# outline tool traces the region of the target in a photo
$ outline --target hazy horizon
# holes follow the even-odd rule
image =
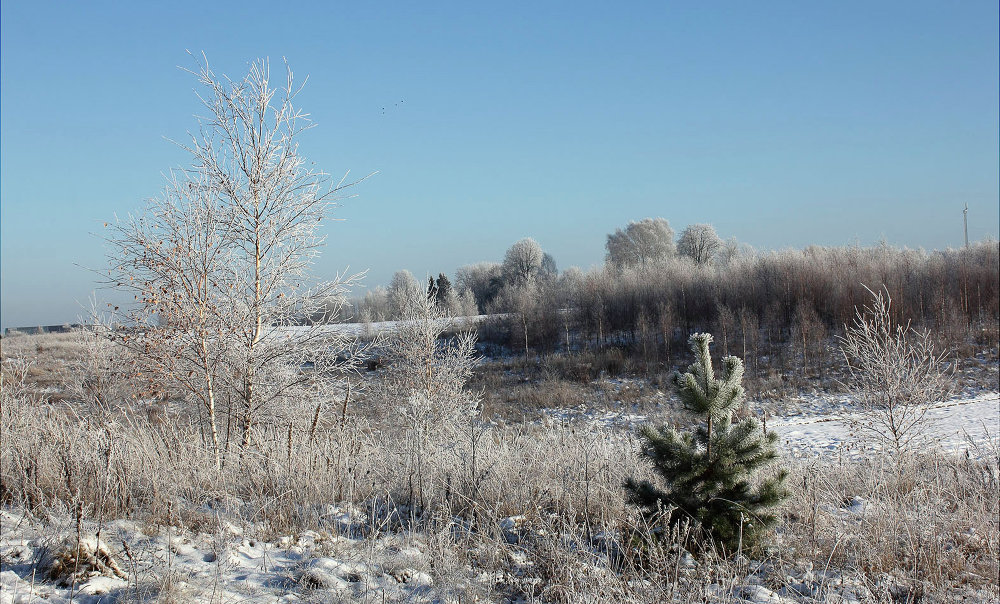
[[[689,223],[712,223],[722,238],[734,237],[759,249],[879,243],[930,249],[962,246],[962,207],[969,205],[969,241],[999,236],[998,4],[979,1],[954,5],[903,2],[887,4],[671,6],[638,3],[631,11],[578,3],[563,9],[437,5],[432,7],[305,4],[279,19],[257,4],[144,6],[5,4],[0,14],[2,77],[0,96],[0,322],[5,327],[76,322],[103,266],[103,223],[137,211],[164,186],[163,173],[189,159],[172,143],[196,127],[196,80],[177,66],[194,67],[185,50],[206,54],[216,71],[239,78],[253,58],[269,57],[275,69],[283,56],[301,81],[310,76],[298,103],[318,125],[301,139],[301,155],[335,177],[379,171],[336,210],[315,275],[324,280],[345,269],[368,270],[367,288],[387,283],[396,270],[408,269],[419,278],[480,261],[499,261],[512,242],[530,235],[554,256],[560,269],[601,264],[606,234],[630,221],[662,215],[678,233]]]

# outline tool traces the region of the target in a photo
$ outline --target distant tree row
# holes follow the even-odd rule
[[[400,270],[395,273],[387,288],[377,287],[367,293],[363,299],[355,301],[351,319],[362,322],[396,320],[404,317],[421,302],[421,296],[433,299],[441,311],[452,316],[466,316],[486,312],[505,312],[517,306],[517,300],[530,297],[540,284],[556,278],[558,271],[554,258],[543,250],[534,239],[524,238],[514,243],[506,252],[502,263],[484,262],[461,267],[456,271],[455,286],[443,272],[436,279],[429,276],[426,291],[408,270]]]
[[[606,247],[606,265],[617,270],[639,267],[646,267],[666,262],[678,255],[690,258],[697,264],[707,264],[721,254],[724,259],[731,257],[738,248],[733,240],[724,244],[711,224],[692,224],[685,228],[675,244],[674,239],[674,232],[667,220],[662,218],[646,218],[639,221],[634,221],[607,236]]]
[[[886,289],[893,300],[894,319],[933,329],[949,345],[959,345],[975,329],[996,330],[999,304],[1000,258],[997,241],[985,241],[962,249],[929,252],[881,245],[870,247],[809,247],[802,250],[758,252],[731,239],[723,242],[709,224],[693,224],[684,229],[676,242],[667,219],[647,217],[607,235],[605,266],[584,272],[574,266],[560,273],[553,258],[530,237],[515,242],[506,252],[502,262],[484,262],[458,267],[453,283],[443,272],[424,287],[407,271],[398,271],[387,288],[377,288],[355,303],[355,320],[389,320],[399,318],[422,297],[431,297],[444,312],[454,315],[495,314],[507,317],[486,330],[481,338],[525,353],[615,347],[652,363],[670,363],[673,350],[693,331],[714,332],[721,352],[747,358],[774,357],[781,366],[793,361],[806,368],[817,365],[827,347],[828,340],[853,319],[856,308],[870,296],[865,288]]]
[[[479,314],[474,297],[467,291],[456,291],[448,278],[443,272],[436,278],[429,276],[426,290],[411,272],[405,269],[396,272],[387,287],[377,287],[367,292],[362,299],[354,301],[349,316],[340,318],[360,322],[375,322],[404,319],[425,305],[424,299],[431,300],[439,313],[452,316],[465,316]]]
[[[983,344],[996,345],[1000,303],[1000,247],[992,239],[961,249],[929,252],[881,245],[870,247],[821,247],[760,253],[737,250],[710,263],[700,263],[686,255],[620,268],[612,263],[585,273],[573,268],[552,279],[538,282],[529,296],[496,298],[491,310],[512,313],[481,334],[481,340],[503,344],[522,352],[616,348],[647,365],[670,365],[686,334],[701,330],[715,333],[722,353],[747,358],[751,375],[761,375],[760,359],[780,369],[820,370],[830,351],[830,337],[839,334],[870,295],[865,288],[886,289],[893,300],[894,320],[933,330],[940,345],[955,350],[978,338]]]

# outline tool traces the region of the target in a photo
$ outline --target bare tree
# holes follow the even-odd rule
[[[675,254],[674,232],[665,218],[646,218],[642,220],[630,222],[624,229],[620,228],[607,236],[606,249],[607,249],[606,262],[619,269],[650,264],[665,260]]]
[[[674,307],[671,303],[663,301],[658,301],[655,306],[657,319],[657,328],[662,338],[665,355],[665,365],[670,366],[675,317]]]
[[[794,313],[793,331],[796,338],[796,346],[801,347],[802,365],[803,373],[808,372],[811,363],[815,364],[814,369],[821,370],[822,346],[826,332],[822,321],[812,304],[806,300],[799,300]]]
[[[344,276],[308,289],[309,269],[324,241],[318,229],[339,194],[354,183],[332,182],[326,174],[309,168],[298,150],[298,137],[313,124],[293,103],[299,91],[286,64],[282,85],[273,85],[267,60],[253,62],[246,77],[238,80],[216,75],[204,59],[193,73],[206,92],[198,95],[207,113],[184,148],[192,155],[192,164],[171,181],[162,197],[152,202],[144,215],[118,224],[110,241],[114,252],[111,279],[117,285],[133,292],[139,305],[130,312],[134,330],[120,337],[156,365],[155,369],[186,386],[209,409],[213,446],[218,460],[220,446],[215,427],[214,402],[220,386],[237,402],[243,449],[250,444],[255,423],[264,409],[277,409],[309,390],[321,390],[317,382],[337,374],[322,367],[335,361],[331,352],[350,348],[353,343],[316,326],[299,326],[320,312],[329,312],[331,300],[343,302],[343,293],[359,276]],[[307,375],[301,370],[307,363],[318,370]]]
[[[746,306],[739,307],[738,316],[742,348],[742,358],[752,360],[747,365],[748,368],[752,367],[756,371],[758,367],[759,360],[759,320],[756,314],[750,311]]]
[[[529,341],[533,336],[534,318],[540,309],[541,303],[541,286],[533,281],[529,281],[521,285],[509,285],[502,290],[496,301],[496,308],[508,314],[507,320],[511,329],[512,340],[516,339],[519,345],[523,344],[525,363],[530,362],[530,354]]]
[[[364,296],[360,299],[355,299],[352,304],[355,308],[354,317],[357,322],[379,322],[388,320],[392,313],[388,292],[386,288],[382,286],[378,286],[373,289],[366,292]]]
[[[445,342],[441,338],[449,322],[433,299],[421,295],[413,306],[409,308],[402,321],[389,337],[390,356],[385,377],[379,386],[386,409],[390,409],[402,432],[406,465],[411,478],[411,502],[426,506],[426,493],[435,491],[426,485],[426,466],[433,457],[454,446],[458,432],[478,414],[478,396],[464,389],[476,362],[475,334],[471,332],[462,333],[452,340]]]
[[[152,391],[160,380],[173,382],[201,403],[207,413],[211,444],[217,466],[221,466],[216,405],[220,366],[225,360],[228,338],[220,337],[230,281],[227,274],[231,254],[231,221],[204,176],[194,173],[183,179],[173,175],[161,196],[150,201],[142,217],[131,217],[112,226],[109,278],[114,286],[132,293],[138,304],[123,311],[129,330],[107,329],[103,332],[138,354],[146,369],[144,380]],[[137,369],[137,377],[145,373]]]
[[[391,315],[393,319],[403,319],[409,316],[419,307],[426,296],[420,284],[410,271],[404,269],[394,273],[388,288],[388,296]]]
[[[747,244],[741,244],[735,237],[731,237],[721,243],[717,253],[718,260],[723,265],[728,265],[735,261],[742,255],[747,255],[753,252],[753,248]]]
[[[846,334],[840,338],[842,351],[849,365],[851,380],[849,387],[862,411],[862,418],[851,421],[856,428],[892,448],[898,462],[924,439],[923,429],[930,406],[951,392],[951,372],[946,368],[945,354],[935,350],[929,332],[918,332],[907,323],[901,326],[892,319],[891,299],[886,291],[872,292],[872,303],[858,310],[853,324],[846,326]]]
[[[711,261],[713,257],[723,244],[711,224],[693,224],[683,229],[677,244],[678,253],[690,257],[698,264],[705,264]]]
[[[734,340],[736,328],[736,319],[732,310],[727,306],[717,300],[716,303],[717,312],[716,321],[716,332],[721,335],[724,356],[730,356],[730,342]]]
[[[482,262],[460,267],[456,270],[456,286],[459,292],[467,291],[471,292],[479,309],[483,310],[497,295],[502,285],[502,265],[494,262]]]
[[[502,268],[505,281],[508,285],[523,286],[532,281],[538,274],[542,267],[544,254],[539,244],[531,238],[523,238],[512,245],[505,254]]]
[[[571,332],[579,335],[580,327],[579,309],[575,308],[580,297],[580,292],[583,286],[584,274],[577,266],[571,266],[559,276],[557,287],[560,296],[557,303],[558,307],[559,322],[563,331],[565,353],[569,353],[573,350],[571,344]]]
[[[657,332],[649,313],[644,307],[639,311],[636,323],[635,336],[641,351],[643,364],[648,372],[649,362],[654,355],[656,350],[656,340]]]
[[[552,255],[546,252],[543,255],[539,271],[539,273],[542,278],[547,280],[557,278],[559,273],[555,259]]]

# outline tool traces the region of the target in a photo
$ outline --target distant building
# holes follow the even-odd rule
[[[6,328],[4,332],[4,336],[9,336],[15,333],[28,334],[67,333],[85,328],[85,325],[77,323],[67,324],[58,325]]]

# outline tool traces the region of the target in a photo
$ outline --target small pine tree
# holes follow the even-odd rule
[[[648,516],[666,509],[670,526],[686,518],[692,519],[702,527],[727,554],[759,544],[761,535],[777,521],[772,509],[789,495],[782,484],[788,473],[784,470],[754,486],[751,481],[758,470],[776,461],[775,443],[778,438],[774,432],[765,433],[757,419],[750,417],[734,423],[731,418],[744,399],[742,360],[733,356],[724,357],[722,380],[714,376],[709,348],[713,336],[706,333],[695,333],[688,340],[696,359],[685,374],[676,373],[673,379],[684,407],[706,421],[691,432],[680,432],[668,426],[644,427],[641,432],[645,440],[643,451],[667,486],[663,491],[649,481],[629,479],[626,484],[630,502],[639,506]]]

